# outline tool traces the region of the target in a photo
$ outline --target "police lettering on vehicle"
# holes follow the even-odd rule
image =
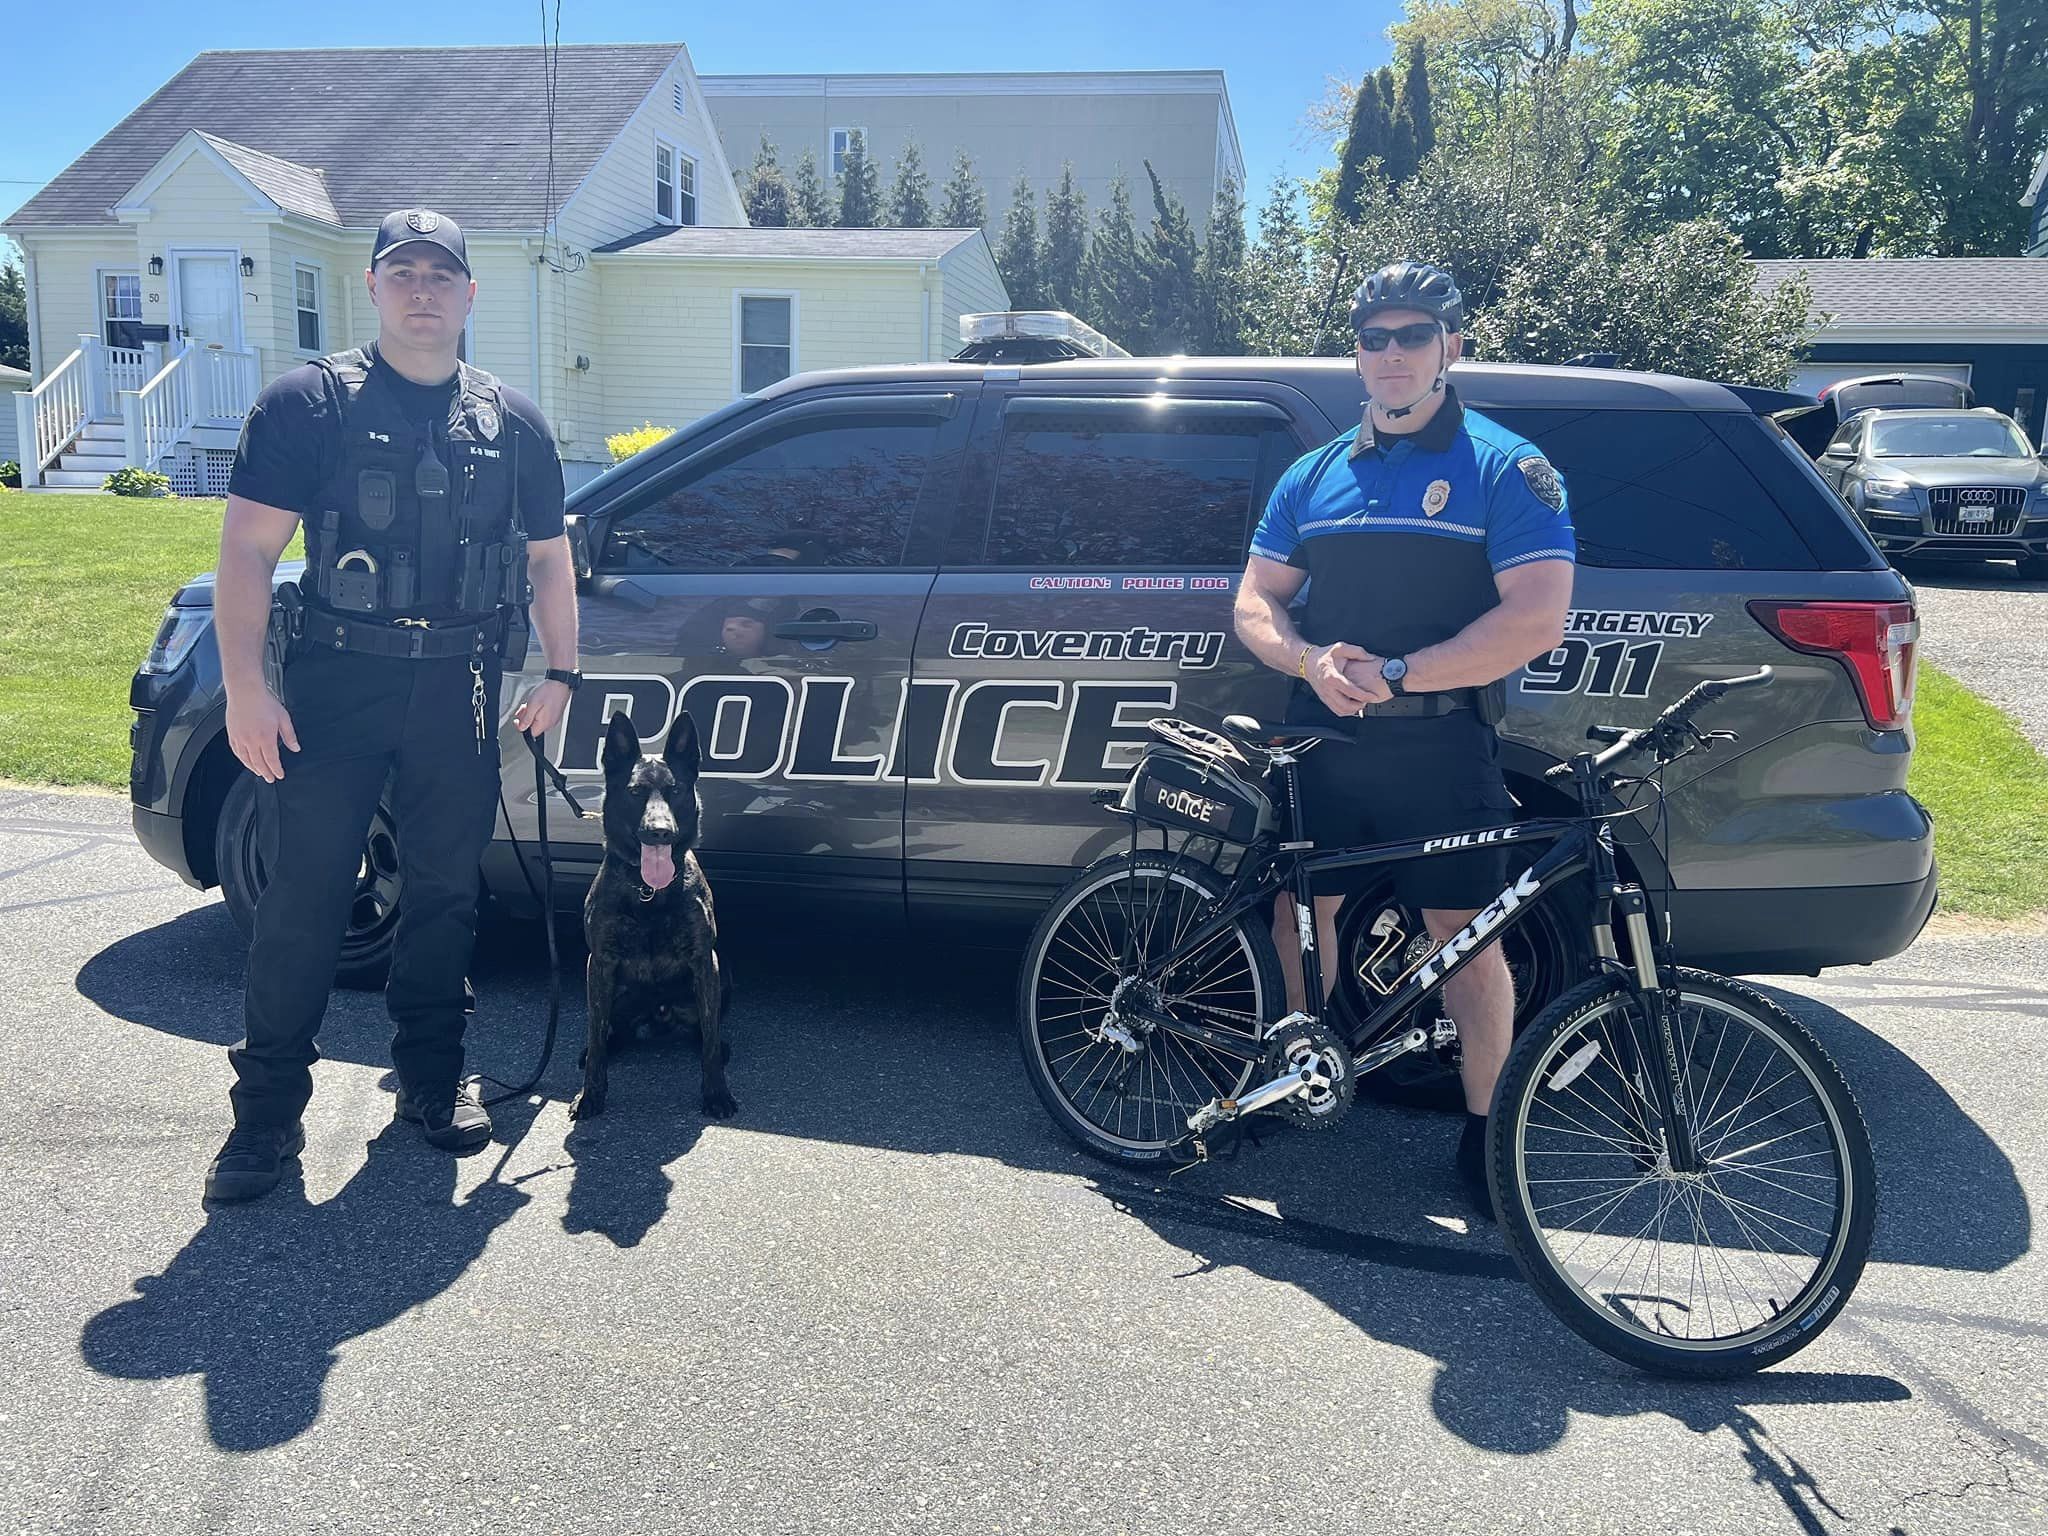
[[[1195,670],[1214,668],[1222,653],[1226,636],[1220,631],[1188,632],[1156,631],[1141,625],[1122,630],[1013,630],[992,628],[983,622],[964,622],[955,626],[949,640],[948,655],[957,659],[1109,661],[1136,660],[1175,661],[1183,668]]]
[[[1713,615],[1701,612],[1577,609],[1568,612],[1560,646],[1524,666],[1517,687],[1524,694],[1583,694],[1590,697],[1647,698],[1652,691],[1654,676],[1667,642],[1697,640],[1712,621]],[[1654,637],[1631,645],[1629,637]]]

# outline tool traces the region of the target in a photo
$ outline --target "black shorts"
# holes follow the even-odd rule
[[[1327,740],[1306,752],[1297,769],[1306,835],[1322,850],[1482,829],[1515,821],[1519,814],[1502,777],[1498,735],[1468,709],[1433,718],[1360,719],[1356,723],[1356,745]],[[1315,880],[1316,894],[1351,894],[1392,876],[1398,897],[1419,908],[1474,910],[1493,900],[1507,883],[1508,845],[1493,845],[1465,852],[1432,856],[1398,865],[1370,865],[1328,873]]]

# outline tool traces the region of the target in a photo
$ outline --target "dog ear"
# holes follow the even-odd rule
[[[700,748],[693,719],[687,711],[679,711],[670,729],[664,749],[664,760],[680,782],[698,777],[701,765]]]
[[[640,738],[629,716],[624,710],[611,715],[602,754],[602,766],[608,777],[631,766],[641,755]]]

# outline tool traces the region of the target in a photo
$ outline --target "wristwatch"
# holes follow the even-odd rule
[[[1392,695],[1398,697],[1407,695],[1402,683],[1409,669],[1407,660],[1402,657],[1391,657],[1383,661],[1380,670],[1381,679],[1387,683]]]
[[[580,670],[548,668],[543,675],[546,680],[563,684],[573,693],[580,685],[583,679]]]

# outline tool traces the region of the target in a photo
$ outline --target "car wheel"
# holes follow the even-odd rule
[[[334,979],[339,987],[374,990],[384,987],[397,927],[400,889],[397,831],[390,807],[380,801],[366,835],[346,932]],[[244,772],[228,793],[216,829],[215,858],[227,909],[246,941],[253,935],[256,904],[271,875],[274,840],[264,836],[255,776]]]
[[[1333,993],[1337,1014],[1347,1029],[1353,1030],[1433,948],[1419,910],[1395,899],[1390,877],[1348,900],[1339,913],[1337,943],[1342,962]],[[1585,974],[1583,944],[1568,928],[1581,901],[1564,896],[1543,902],[1500,940],[1516,987],[1516,1032]],[[1359,1090],[1384,1102],[1462,1113],[1465,1099],[1454,1050],[1433,1048],[1404,1055],[1360,1080]],[[1411,1021],[1430,1028],[1442,1006],[1440,993],[1412,1014]]]

